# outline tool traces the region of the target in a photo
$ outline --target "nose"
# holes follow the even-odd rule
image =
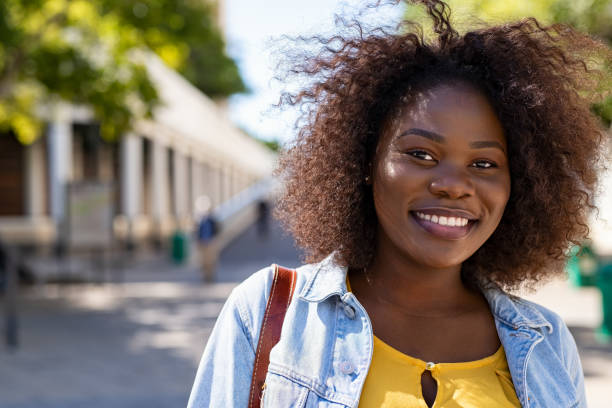
[[[446,168],[437,173],[432,179],[429,185],[429,190],[432,194],[443,198],[458,199],[468,197],[474,195],[475,191],[475,186],[472,179],[465,169]]]

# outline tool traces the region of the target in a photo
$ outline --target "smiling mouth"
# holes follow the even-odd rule
[[[444,239],[455,240],[465,237],[471,230],[477,221],[476,219],[470,219],[466,217],[445,215],[432,213],[427,213],[419,211],[411,211],[410,213],[417,224],[431,234]]]

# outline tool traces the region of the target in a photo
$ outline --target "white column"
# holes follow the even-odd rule
[[[168,215],[169,211],[167,198],[169,193],[169,189],[167,173],[168,173],[168,156],[167,147],[154,140],[150,149],[151,159],[151,182],[150,197],[147,198],[151,200],[151,213],[154,220],[159,223]]]
[[[198,197],[204,194],[203,184],[204,184],[202,165],[195,157],[192,157],[191,164],[191,183],[192,181],[191,189],[192,193],[191,198],[191,203],[189,203],[189,210],[192,215],[196,215],[195,206],[195,202]]]
[[[44,162],[44,153],[43,146],[44,140],[40,139],[30,145],[25,147],[25,169],[26,173],[25,178],[25,196],[26,214],[32,217],[42,216],[45,212],[46,190]]]
[[[132,133],[125,133],[121,139],[120,163],[121,179],[121,211],[131,222],[140,213],[141,205],[141,187],[142,179],[141,175],[142,167],[142,140],[140,136]]]
[[[220,162],[212,167],[211,177],[212,181],[213,192],[215,205],[219,205],[223,202],[224,198],[223,185],[223,167]]]
[[[223,200],[225,201],[229,199],[233,196],[234,191],[233,190],[233,177],[232,179],[233,167],[230,165],[226,165],[223,170],[223,176],[224,174],[223,181],[224,184],[223,189]]]
[[[214,205],[214,197],[212,185],[212,168],[210,163],[202,162],[199,167],[201,184],[200,187],[200,193],[208,196],[211,201],[211,205]]]
[[[232,198],[236,193],[235,177],[235,173],[236,171],[234,166],[232,166],[228,168],[227,179],[229,193],[228,198]]]
[[[218,170],[216,165],[210,162],[204,166],[205,180],[206,184],[205,189],[206,194],[208,195],[211,201],[212,206],[215,207],[219,204],[219,183]]]
[[[58,107],[53,119],[50,123],[48,129],[48,158],[49,174],[50,214],[54,221],[59,224],[63,221],[65,216],[66,194],[66,184],[71,180],[72,170],[72,127],[67,115],[64,115],[61,107]]]
[[[244,189],[243,180],[243,174],[241,170],[241,169],[234,168],[233,175],[233,184],[234,194],[236,194],[240,192]]]
[[[187,209],[188,209],[187,197],[188,193],[187,189],[188,187],[187,160],[184,154],[174,149],[174,158],[173,162],[174,168],[173,174],[174,178],[173,183],[174,188],[173,195],[175,206],[175,216],[181,221],[188,213]]]

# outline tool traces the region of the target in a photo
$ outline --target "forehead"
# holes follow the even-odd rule
[[[410,101],[399,106],[398,113],[387,127],[383,139],[391,140],[405,130],[412,127],[423,128],[440,134],[448,138],[458,136],[474,139],[495,140],[505,145],[505,138],[503,128],[493,107],[483,93],[475,87],[466,83],[453,83],[451,84],[443,84],[420,91],[410,97]]]

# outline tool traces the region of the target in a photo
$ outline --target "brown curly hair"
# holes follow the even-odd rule
[[[284,94],[284,102],[302,107],[304,115],[296,140],[282,152],[277,173],[284,185],[275,213],[305,252],[305,262],[316,262],[336,250],[337,262],[358,270],[368,266],[374,254],[377,222],[371,190],[364,181],[383,126],[417,90],[457,80],[470,82],[487,95],[503,126],[507,140],[511,179],[511,194],[499,226],[485,244],[462,265],[462,279],[469,284],[493,282],[508,290],[530,287],[559,270],[570,245],[582,242],[588,234],[587,218],[593,207],[593,199],[604,142],[602,126],[588,109],[596,93],[598,77],[592,61],[610,63],[610,49],[596,40],[565,25],[543,26],[533,18],[502,25],[479,28],[460,35],[451,25],[449,7],[441,1],[423,0],[436,34],[435,40],[427,40],[420,25],[405,21],[396,31],[380,28],[366,32],[359,22],[346,23],[357,34],[310,38],[322,46],[321,51],[292,67],[292,72],[311,77],[311,85],[295,94]]]

